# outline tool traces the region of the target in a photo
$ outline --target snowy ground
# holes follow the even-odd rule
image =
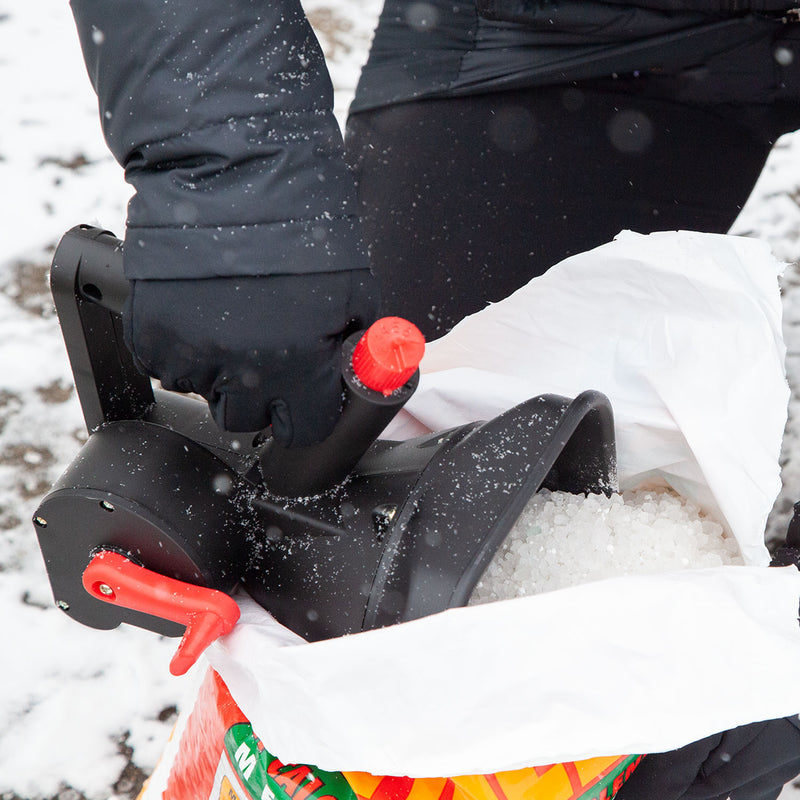
[[[82,65],[67,3],[62,0],[0,0],[0,315],[0,598],[3,626],[11,639],[0,661],[0,800],[133,797],[164,746],[177,709],[190,691],[194,678],[171,679],[166,668],[176,643],[133,628],[106,634],[71,623],[54,607],[29,520],[39,500],[77,450],[85,433],[46,285],[46,274],[52,249],[63,232],[77,223],[90,221],[122,234],[128,189],[100,137],[94,99]],[[800,135],[792,135],[779,142],[760,183],[734,231],[767,239],[778,257],[790,263],[784,282],[786,340],[789,348],[788,368],[793,397],[783,456],[785,490],[777,502],[770,526],[771,535],[781,535],[800,488],[800,278],[796,264],[800,259]],[[343,118],[369,38],[380,0],[315,0],[307,5],[330,59],[339,115]]]

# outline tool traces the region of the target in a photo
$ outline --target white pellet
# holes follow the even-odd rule
[[[736,541],[726,535],[720,525],[702,513],[696,505],[667,490],[637,490],[607,497],[601,494],[584,496],[543,490],[532,498],[492,560],[470,598],[470,605],[550,591],[608,577],[635,574],[651,574],[680,569],[743,564]]]

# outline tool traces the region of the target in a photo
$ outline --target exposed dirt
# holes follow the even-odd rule
[[[141,792],[148,775],[132,761],[133,749],[127,744],[128,734],[126,733],[118,740],[117,745],[119,752],[128,760],[120,776],[113,786],[113,794],[110,800],[135,800]],[[65,784],[56,794],[46,798],[39,798],[36,800],[87,800],[86,795]],[[163,722],[172,719],[176,713],[174,707],[168,707],[163,710],[159,717]],[[14,793],[1,793],[0,800],[29,800]]]
[[[352,21],[340,15],[336,10],[326,7],[309,10],[307,16],[318,37],[322,40],[322,44],[329,58],[336,60],[341,54],[349,54],[352,49],[352,38],[351,33],[354,27]]]
[[[77,170],[92,163],[84,153],[79,153],[68,159],[57,157],[48,157],[44,158],[39,161],[39,166],[53,165],[70,170]]]
[[[52,452],[45,446],[22,442],[7,444],[0,453],[0,465],[13,467],[15,474],[14,484],[20,497],[25,501],[43,496],[49,490],[51,482],[48,470],[55,462],[55,458]]]
[[[74,391],[74,386],[60,381],[55,381],[45,386],[35,388],[35,390],[44,403],[51,404],[56,404],[66,402],[72,395]]]
[[[14,301],[19,307],[32,314],[48,318],[56,314],[49,288],[49,262],[45,264],[25,261],[13,263],[9,268],[9,276],[7,284],[3,287],[4,293]]]

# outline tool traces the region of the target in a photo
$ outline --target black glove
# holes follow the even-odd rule
[[[271,425],[276,440],[288,446],[307,445],[324,439],[333,428],[341,408],[340,348],[344,335],[371,324],[377,306],[373,278],[367,270],[322,273],[173,280],[131,280],[132,290],[123,315],[126,341],[141,370],[159,379],[165,389],[202,394],[219,426],[229,431],[259,431]]]
[[[800,723],[797,716],[754,723],[714,735],[667,753],[647,755],[613,800],[741,800],[776,800],[784,785],[800,772]]]

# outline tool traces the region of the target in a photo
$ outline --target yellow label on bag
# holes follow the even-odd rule
[[[610,800],[641,761],[641,755],[597,758],[485,775],[419,779],[374,776],[366,773],[344,772],[344,776],[360,800]]]
[[[219,800],[241,800],[239,796],[233,787],[228,777],[224,776],[221,783],[219,796]]]

